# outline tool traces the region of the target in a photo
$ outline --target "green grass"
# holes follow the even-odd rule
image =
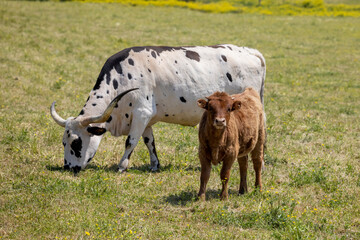
[[[360,18],[268,16],[240,14],[211,14],[176,8],[135,7],[116,4],[35,2],[12,2],[0,1],[0,235],[1,239],[184,239],[360,239],[360,164],[360,119],[360,84],[359,80],[360,42]],[[129,172],[121,175],[114,170],[124,151],[125,137],[116,138],[106,134],[92,163],[77,176],[62,170],[63,152],[61,141],[63,129],[54,123],[49,114],[50,104],[56,99],[59,115],[66,117],[78,115],[106,58],[124,48],[137,45],[207,45],[219,43],[230,43],[257,48],[263,53],[267,61],[267,76],[265,92],[268,134],[266,158],[266,170],[263,174],[263,192],[254,192],[254,172],[249,172],[249,194],[238,196],[239,177],[238,166],[234,165],[230,182],[229,202],[221,202],[218,195],[220,191],[219,167],[214,167],[209,183],[206,202],[196,201],[199,184],[200,166],[197,154],[197,129],[160,123],[154,126],[158,152],[162,166],[159,173],[148,173],[149,159],[145,144],[139,143],[132,156]]]

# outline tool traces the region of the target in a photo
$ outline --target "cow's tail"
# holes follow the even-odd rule
[[[265,132],[264,151],[263,151],[264,156],[263,159],[262,170],[265,170],[265,155],[267,138],[266,117],[265,109],[264,104],[264,89],[265,85],[266,69],[266,64],[265,59],[261,53],[257,51],[254,55],[259,58],[261,62],[262,72],[262,79],[260,92],[260,96],[263,107],[264,128]]]

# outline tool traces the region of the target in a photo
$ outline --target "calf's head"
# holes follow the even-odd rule
[[[241,105],[241,101],[234,101],[234,99],[225,92],[216,92],[205,99],[198,99],[198,106],[206,110],[207,112],[207,122],[217,129],[225,129],[229,121],[231,112],[235,110],[240,109]]]
[[[71,117],[65,120],[58,115],[55,110],[55,102],[53,102],[50,109],[51,115],[56,123],[65,128],[62,142],[64,147],[64,169],[70,169],[77,173],[82,169],[85,168],[90,161],[94,156],[100,143],[102,136],[106,131],[107,129],[95,126],[93,124],[106,122],[110,116],[118,101],[126,94],[131,91],[138,89],[139,88],[133,88],[122,93],[115,98],[108,106],[102,115],[97,116],[83,117],[82,116],[77,118]]]

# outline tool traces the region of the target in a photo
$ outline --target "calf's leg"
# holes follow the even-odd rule
[[[255,172],[255,187],[259,188],[260,191],[262,187],[261,180],[261,172],[263,161],[263,153],[264,147],[263,143],[259,142],[258,142],[255,147],[253,151],[251,153],[251,157],[252,159]]]
[[[205,163],[201,163],[201,168],[200,185],[200,189],[198,194],[199,198],[203,201],[205,201],[206,197],[205,199],[206,186],[210,177],[211,169],[211,162],[203,162]]]
[[[239,157],[238,160],[240,171],[240,181],[239,194],[242,194],[247,193],[248,189],[247,188],[247,178],[248,160],[248,156],[243,156],[245,157]]]
[[[228,183],[230,176],[231,167],[234,161],[233,157],[225,159],[224,159],[222,167],[220,174],[220,176],[222,184],[222,188],[220,196],[221,201],[222,200],[227,200],[228,198]]]

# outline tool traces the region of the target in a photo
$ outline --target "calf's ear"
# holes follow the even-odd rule
[[[232,111],[237,110],[241,108],[241,101],[236,101],[233,103],[232,110]]]
[[[87,130],[88,132],[94,135],[95,135],[99,136],[105,133],[106,131],[106,129],[105,128],[93,127],[88,127]]]
[[[197,102],[197,103],[200,108],[207,109],[208,102],[207,101],[203,99],[199,99]]]

